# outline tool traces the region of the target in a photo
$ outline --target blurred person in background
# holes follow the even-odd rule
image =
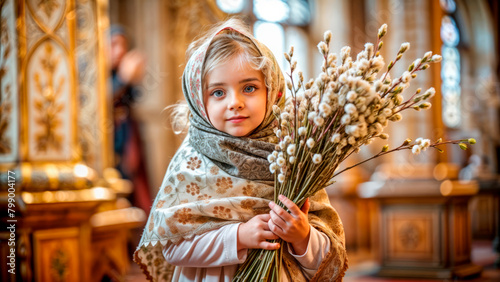
[[[141,95],[137,87],[143,78],[145,71],[145,58],[138,50],[129,50],[130,46],[130,39],[122,26],[112,26],[110,32],[110,51],[113,100],[114,138],[115,165],[121,174],[123,178],[131,181],[133,186],[133,190],[129,198],[132,204],[142,209],[148,214],[151,206],[151,200],[148,184],[139,126],[132,110],[133,105]]]

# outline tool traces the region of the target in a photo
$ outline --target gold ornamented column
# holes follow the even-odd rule
[[[111,135],[112,131],[107,86],[108,71],[105,60],[105,33],[108,27],[107,0],[0,0],[1,13],[0,84],[0,200],[2,222],[0,232],[2,264],[9,254],[12,272],[2,272],[0,281],[89,281],[93,257],[90,252],[93,228],[90,219],[100,204],[115,200],[115,194],[104,177],[105,168],[112,166]]]
[[[107,70],[104,58],[104,31],[107,27],[106,3],[102,1],[65,1],[61,0],[39,1],[19,1],[3,0],[2,5],[2,42],[0,118],[0,163],[2,171],[17,170],[20,184],[25,192],[32,191],[85,188],[107,167],[111,166],[111,143],[112,122],[108,117],[109,113],[106,88]]]
[[[77,90],[79,94],[78,137],[83,161],[88,165],[99,172],[105,168],[113,166],[112,136],[113,122],[111,116],[111,96],[104,93],[109,93],[107,83],[109,73],[105,58],[107,30],[109,26],[107,0],[77,0],[75,9],[77,18],[76,25],[76,44],[75,53],[78,70],[78,83]]]
[[[38,170],[45,171],[45,182],[56,187],[58,181],[53,177],[58,169],[74,166],[83,161],[90,167],[100,172],[106,167],[111,166],[110,134],[112,130],[112,122],[108,117],[109,111],[107,107],[106,86],[107,70],[103,54],[104,50],[104,30],[108,27],[106,15],[102,13],[102,8],[106,9],[106,4],[93,1],[72,1],[53,0],[49,1],[24,1],[17,6],[18,22],[17,39],[18,49],[19,107],[20,142],[18,158],[13,153],[7,161],[20,161],[23,172],[23,186],[29,187],[31,182],[29,175]],[[66,184],[76,183],[76,179],[60,179]],[[46,167],[48,163],[53,164],[52,169]]]
[[[19,109],[17,76],[18,70],[18,51],[17,44],[16,21],[14,10],[15,1],[6,1],[2,0],[1,2],[0,41],[0,134],[0,163],[11,162],[16,162],[19,149],[19,130],[18,107]]]
[[[88,188],[102,173],[104,168],[112,166],[111,138],[112,124],[109,114],[107,89],[106,85],[107,71],[104,54],[105,48],[105,31],[108,27],[107,12],[107,1],[74,0],[22,1],[2,0],[1,36],[2,46],[1,52],[0,147],[0,165],[2,172],[15,171],[19,179],[18,188],[22,187],[24,192],[35,192],[49,190],[70,190]],[[7,181],[2,173],[2,184]]]

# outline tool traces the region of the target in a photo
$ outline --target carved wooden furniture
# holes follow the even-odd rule
[[[349,252],[364,253],[362,254],[370,253],[373,247],[374,235],[376,235],[373,230],[376,224],[377,220],[373,218],[376,214],[376,206],[373,199],[367,199],[359,198],[356,189],[358,184],[363,183],[363,175],[359,169],[355,168],[346,173],[337,176],[334,184],[327,187],[326,188],[331,204],[339,214],[342,219],[345,235],[345,240],[346,248]]]
[[[129,250],[129,245],[134,244],[132,251],[137,243],[130,240],[131,230],[141,228],[145,225],[146,215],[141,209],[133,207],[129,208],[119,209],[105,211],[94,214],[90,221],[92,226],[91,239],[91,264],[90,268],[92,275],[92,281],[100,282],[104,279],[112,281],[122,281],[130,269],[130,263],[132,254]]]
[[[493,239],[492,249],[497,253],[497,259],[495,263],[496,268],[500,268],[500,180],[495,178],[496,179],[478,180],[479,186],[479,192],[472,200],[471,206],[472,228],[472,234],[474,239],[486,239],[490,240]]]
[[[470,257],[471,251],[471,231],[468,204],[470,199],[478,190],[478,185],[474,182],[461,183],[447,179],[439,180],[429,178],[424,174],[409,179],[395,178],[390,178],[384,181],[374,181],[361,184],[358,190],[361,197],[376,199],[380,207],[380,254],[381,266],[378,276],[450,279],[456,277],[464,277],[476,275],[482,272],[482,268],[471,263]]]
[[[2,281],[90,281],[90,274],[89,263],[92,259],[90,250],[91,230],[89,219],[99,204],[108,201],[114,200],[114,193],[106,188],[91,188],[78,190],[34,192],[19,192],[15,202],[19,208],[15,211],[16,237],[16,243],[15,247],[16,253],[16,271],[15,275],[2,271]],[[2,237],[2,246],[7,245],[6,236],[6,225],[10,224],[4,213],[2,217],[1,231]],[[1,202],[2,210],[7,210],[6,199],[2,193]],[[2,258],[7,258],[8,250],[2,248]]]

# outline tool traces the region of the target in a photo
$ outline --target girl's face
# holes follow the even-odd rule
[[[247,135],[260,125],[263,121],[266,113],[267,89],[264,76],[262,72],[253,68],[246,60],[242,59],[237,55],[225,63],[217,66],[207,74],[205,84],[203,95],[207,113],[210,121],[215,128],[231,135],[239,137]]]

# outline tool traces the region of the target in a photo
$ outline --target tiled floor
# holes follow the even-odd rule
[[[344,281],[347,282],[423,282],[446,281],[453,282],[450,280],[426,279],[401,279],[378,277],[375,275],[379,266],[376,261],[368,254],[356,253],[349,254],[350,267],[346,274]],[[452,281],[483,282],[500,282],[500,269],[497,269],[493,266],[497,256],[493,251],[491,241],[475,241],[473,244],[473,249],[471,258],[473,263],[481,266],[484,268],[481,276],[469,279],[455,279]],[[124,281],[131,282],[143,282],[147,281],[136,264],[132,263],[131,271]]]

